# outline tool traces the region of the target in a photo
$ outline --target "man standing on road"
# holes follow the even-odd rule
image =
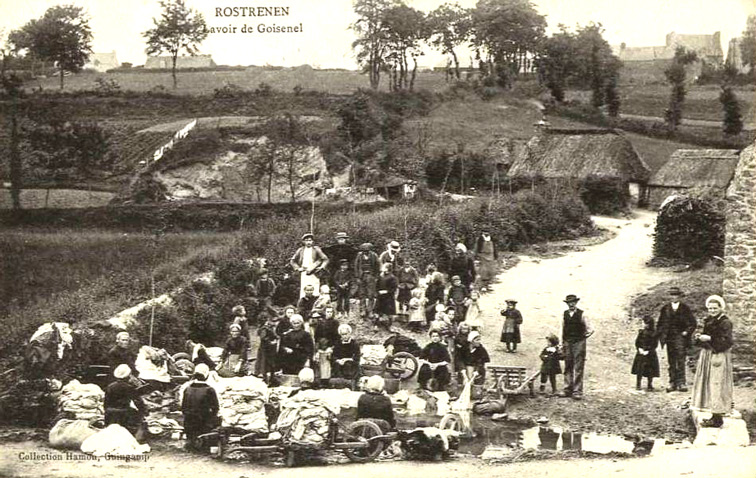
[[[583,310],[577,308],[577,304],[580,299],[575,294],[569,294],[564,301],[568,306],[568,310],[564,311],[562,336],[565,360],[565,369],[564,373],[565,385],[563,396],[578,400],[582,399],[587,338],[591,336],[593,332],[589,325]]]
[[[692,335],[695,330],[697,323],[689,307],[681,301],[683,294],[679,288],[673,286],[669,292],[670,302],[664,305],[661,310],[657,326],[661,347],[667,346],[667,352],[669,372],[669,386],[666,392],[679,391],[684,392],[688,390],[686,384],[686,352],[690,344]]]

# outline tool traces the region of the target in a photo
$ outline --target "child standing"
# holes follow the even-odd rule
[[[400,313],[404,314],[408,313],[408,305],[411,298],[411,291],[418,286],[419,278],[417,270],[411,265],[408,259],[403,266],[399,270],[396,275],[398,286],[397,302],[399,303]]]
[[[317,365],[316,371],[319,379],[320,388],[327,388],[331,377],[331,359],[333,352],[333,348],[325,337],[318,340],[318,349],[313,357],[314,361]]]
[[[501,313],[505,318],[500,341],[506,344],[506,352],[512,353],[516,352],[517,344],[521,342],[520,329],[523,319],[520,311],[516,309],[517,300],[506,300],[507,308],[502,310]]]
[[[352,271],[349,268],[349,261],[346,259],[342,259],[339,265],[339,269],[333,274],[333,280],[336,298],[336,311],[343,317],[348,317],[350,310],[350,302],[352,289],[354,286],[354,279]]]
[[[636,389],[641,391],[641,384],[643,376],[647,378],[647,390],[652,391],[654,390],[652,383],[654,377],[659,377],[660,373],[659,361],[656,351],[658,340],[655,330],[653,317],[648,316],[643,317],[644,327],[640,330],[636,339],[635,344],[637,351],[632,366],[631,373],[636,375]]]
[[[412,290],[412,297],[409,302],[409,313],[408,326],[410,330],[418,331],[426,321],[425,318],[425,304],[426,300],[423,296],[423,289],[417,288]]]
[[[473,290],[470,295],[470,304],[467,310],[465,321],[468,324],[472,331],[479,331],[482,326],[482,312],[480,308],[479,302],[480,294],[477,290]]]
[[[540,354],[540,358],[542,362],[540,374],[540,392],[544,394],[547,380],[551,383],[552,394],[557,394],[556,375],[562,374],[560,362],[562,355],[559,346],[559,339],[555,334],[551,334],[546,337],[547,345]]]
[[[469,303],[469,296],[468,289],[462,282],[460,276],[454,275],[451,280],[452,285],[449,290],[448,295],[447,304],[454,307],[455,311],[455,323],[461,322],[465,321],[465,317]]]

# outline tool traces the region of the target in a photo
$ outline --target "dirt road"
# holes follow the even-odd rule
[[[584,400],[580,402],[562,398],[520,399],[511,409],[514,414],[549,418],[551,423],[573,429],[679,440],[690,436],[685,413],[680,406],[687,398],[687,394],[635,391],[635,378],[630,372],[634,351],[634,340],[641,322],[630,317],[628,308],[633,296],[656,284],[671,278],[672,273],[664,269],[647,267],[645,263],[651,257],[655,214],[647,211],[636,211],[633,219],[595,218],[597,225],[615,232],[617,237],[553,259],[536,259],[523,255],[516,267],[503,271],[493,291],[483,296],[480,303],[485,313],[483,336],[494,364],[519,365],[534,369],[540,367],[538,355],[545,345],[544,336],[552,332],[561,337],[561,319],[566,294],[575,294],[581,299],[577,307],[584,310],[595,332],[588,341]],[[525,320],[521,328],[522,342],[515,354],[506,353],[499,341],[502,319],[498,312],[509,297],[516,300]],[[656,385],[658,391],[666,385],[666,361],[660,352],[662,376]],[[561,389],[562,381],[560,376],[557,383]]]

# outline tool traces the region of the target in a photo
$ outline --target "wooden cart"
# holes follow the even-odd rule
[[[522,395],[528,392],[531,397],[535,395],[534,387],[535,381],[540,375],[540,371],[533,372],[529,374],[526,367],[514,366],[490,365],[486,365],[486,369],[494,378],[494,386],[486,391],[497,395],[499,399],[506,399],[511,396],[518,395]]]

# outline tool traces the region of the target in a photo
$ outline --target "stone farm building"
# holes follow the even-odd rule
[[[676,48],[680,46],[696,52],[700,61],[691,66],[692,72],[690,76],[691,80],[700,74],[703,62],[712,65],[721,65],[724,60],[724,54],[722,49],[720,31],[712,34],[679,34],[671,31],[666,37],[665,45],[656,46],[628,46],[624,44],[614,47],[614,52],[624,64],[623,76],[629,79],[643,82],[664,80],[663,71],[669,64],[674,56]]]
[[[108,70],[118,68],[120,65],[117,59],[115,51],[107,53],[94,53],[90,54],[88,62],[84,65],[83,69],[91,69],[100,72],[105,72]]]
[[[659,207],[669,195],[682,193],[691,188],[695,187],[720,189],[724,192],[732,179],[739,158],[737,150],[725,150],[711,149],[691,150],[681,149],[674,152],[669,159],[653,176],[649,182],[647,201],[649,207]]]
[[[217,66],[210,55],[197,55],[195,56],[179,56],[176,60],[176,65],[177,69],[212,68]],[[152,56],[147,58],[144,68],[147,69],[172,69],[172,57],[168,56]]]
[[[633,197],[643,199],[650,171],[629,140],[620,132],[609,129],[570,129],[544,128],[541,133],[530,139],[514,160],[507,173],[507,180],[519,188],[539,182],[567,184],[580,190],[581,197],[593,212],[608,212],[629,207]]]

